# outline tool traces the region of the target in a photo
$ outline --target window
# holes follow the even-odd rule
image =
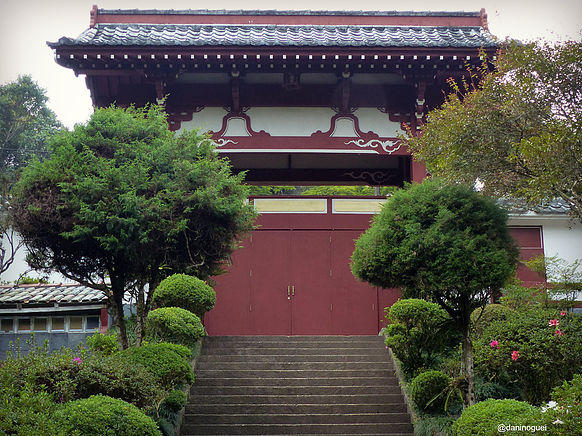
[[[45,332],[47,331],[47,328],[48,322],[47,318],[34,318],[34,331]]]
[[[70,316],[69,330],[83,330],[83,317],[81,316]]]
[[[2,318],[0,321],[0,331],[4,333],[9,333],[14,331],[14,322],[13,318]]]
[[[19,318],[17,319],[18,327],[18,332],[29,331],[31,331],[31,318]]]
[[[64,317],[53,317],[52,319],[52,323],[51,330],[54,331],[64,331],[65,327],[64,321]]]
[[[99,328],[99,316],[87,316],[86,321],[86,330],[89,331],[94,330]]]

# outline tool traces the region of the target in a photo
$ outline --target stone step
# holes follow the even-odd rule
[[[374,353],[376,354],[354,355],[350,354],[346,355],[334,354],[319,354],[307,355],[285,354],[263,355],[265,354],[255,355],[246,355],[236,354],[232,355],[224,354],[209,354],[198,357],[198,362],[215,362],[217,361],[224,362],[314,362],[382,362],[388,364],[387,358],[384,353]],[[287,353],[293,352],[288,350]]]
[[[403,400],[401,393],[394,393],[390,394],[357,394],[351,395],[347,394],[339,395],[314,395],[310,394],[296,395],[257,395],[249,396],[244,394],[238,395],[195,395],[191,400],[203,404],[345,404],[388,403],[395,403]]]
[[[284,370],[325,370],[329,371],[338,370],[375,370],[392,369],[387,362],[270,362],[238,362],[206,361],[197,363],[197,371],[210,370]]]
[[[278,414],[186,414],[185,417],[190,424],[308,424],[325,424],[330,423],[345,424],[381,422],[406,423],[411,421],[407,413],[399,412],[394,413],[370,413],[348,414],[288,414],[284,413]]]
[[[261,348],[255,347],[246,347],[234,348],[222,347],[204,351],[206,356],[227,355],[253,356],[262,355],[286,355],[290,354],[297,355],[377,355],[388,356],[388,352],[384,348],[340,347],[334,347],[321,348],[315,347],[265,347]]]
[[[329,342],[352,343],[356,342],[375,343],[383,343],[383,337],[374,335],[368,335],[360,336],[356,335],[348,336],[333,335],[311,336],[301,336],[297,335],[291,336],[278,336],[275,335],[271,336],[209,336],[204,338],[204,345],[216,343],[226,344],[275,342],[286,343],[305,343]]]
[[[186,415],[197,414],[209,415],[213,414],[238,415],[270,414],[274,415],[285,414],[354,414],[371,413],[375,414],[380,413],[405,413],[407,410],[404,402],[400,401],[392,403],[342,404],[255,404],[244,402],[240,404],[215,404],[189,403],[186,407]]]
[[[335,435],[350,434],[371,434],[392,435],[406,433],[412,434],[413,429],[411,423],[371,423],[337,424],[332,423],[322,424],[210,424],[206,425],[200,424],[191,424],[187,423],[182,426],[181,435],[259,435],[280,434],[303,435],[308,433],[319,434],[331,434]]]
[[[362,369],[326,370],[315,370],[317,369],[304,370],[294,369],[285,370],[236,370],[196,369],[197,378],[209,377],[214,378],[232,378],[236,377],[247,378],[318,378],[325,377],[329,378],[362,377],[383,377],[394,376],[394,369],[380,369],[370,370]]]
[[[347,386],[351,385],[356,386],[398,386],[398,380],[393,375],[382,377],[322,377],[326,374],[322,374],[321,378],[293,378],[285,377],[285,386]],[[278,377],[267,378],[263,377],[241,378],[243,377],[223,378],[197,377],[196,384],[197,387],[210,386],[279,386],[282,378]]]
[[[309,386],[287,386],[284,384],[280,386],[198,386],[191,389],[191,394],[196,396],[205,395],[224,395],[228,396],[241,395],[253,396],[257,395],[266,396],[285,396],[296,395],[300,396],[317,395],[362,395],[385,394],[401,394],[400,386]],[[191,400],[196,402],[196,399]]]

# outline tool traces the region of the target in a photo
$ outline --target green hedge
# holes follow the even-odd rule
[[[182,384],[194,382],[194,375],[189,363],[184,357],[174,351],[164,343],[155,343],[153,344],[146,344],[139,347],[132,347],[122,351],[120,355],[125,357],[134,364],[141,365],[146,368],[148,372],[155,376],[158,382],[166,388],[170,388],[177,384]]]
[[[491,399],[478,403],[465,409],[462,414],[455,422],[452,427],[453,436],[497,436],[505,432],[499,430],[500,426],[532,426],[541,425],[539,418],[539,410],[535,407],[525,402],[509,399],[500,400],[494,399]],[[513,431],[509,430],[507,433],[513,435],[534,434],[530,431]]]
[[[216,295],[215,291],[205,282],[193,276],[182,274],[175,274],[168,277],[161,282],[155,290],[152,299],[153,307],[179,307],[187,310],[202,318],[205,312],[209,311],[215,306]]]
[[[62,408],[54,413],[53,418],[64,434],[83,436],[109,435],[138,436],[161,436],[161,432],[159,431],[155,422],[136,407],[121,400],[101,395],[96,395],[91,397],[66,403]]]
[[[410,385],[410,390],[411,396],[416,405],[422,410],[432,412],[443,412],[446,404],[448,405],[457,402],[458,396],[455,392],[449,395],[451,382],[451,378],[442,372],[437,370],[430,370],[420,374],[413,379]]]
[[[198,316],[187,310],[175,307],[166,307],[157,309],[150,311],[147,317],[145,329],[147,338],[156,341],[163,341],[175,343],[191,347],[205,334],[204,328]]]

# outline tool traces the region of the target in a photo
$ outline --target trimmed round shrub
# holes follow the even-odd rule
[[[179,411],[186,405],[188,397],[186,393],[179,389],[175,389],[168,394],[163,401],[162,406],[168,410],[175,413]]]
[[[66,403],[62,408],[54,413],[53,417],[64,434],[73,434],[81,436],[110,435],[139,436],[157,436],[162,434],[153,420],[133,405],[118,399],[100,395],[96,395],[91,397]]]
[[[119,351],[119,344],[116,335],[107,335],[99,333],[94,334],[94,335],[87,337],[86,342],[89,349],[94,352],[98,352],[107,355],[111,355]]]
[[[498,431],[499,425],[526,426],[531,426],[540,425],[538,409],[528,403],[510,399],[496,400],[498,399],[490,399],[471,406],[465,409],[462,414],[455,422],[452,427],[452,436],[492,436],[502,434]],[[521,434],[512,430],[511,434]],[[532,434],[531,431],[526,434]]]
[[[451,378],[443,372],[436,370],[430,370],[420,374],[413,379],[410,386],[411,396],[413,400],[420,409],[427,411],[443,411],[449,391],[449,387],[451,382]]]
[[[485,328],[493,322],[502,321],[509,319],[517,313],[514,310],[502,304],[489,304],[481,308],[475,309],[471,315],[471,321],[474,331],[477,336],[480,336]]]
[[[205,335],[205,331],[199,317],[190,311],[181,308],[173,307],[166,307],[150,311],[147,317],[145,329],[147,338],[157,341],[163,341],[175,343],[187,346],[193,346],[199,339]]]
[[[180,356],[189,363],[192,358],[192,351],[189,347],[182,345],[173,343],[165,342],[161,342],[156,344],[174,352]]]
[[[420,299],[402,299],[395,302],[388,310],[387,320],[391,323],[384,329],[386,345],[390,347],[396,356],[402,363],[402,368],[408,375],[413,374],[421,368],[431,367],[439,354],[447,346],[450,336],[450,316],[437,304]]]
[[[194,375],[189,363],[190,362],[163,343],[155,343],[143,345],[139,347],[132,347],[122,351],[121,354],[127,357],[132,363],[144,366],[150,373],[156,377],[159,383],[168,388],[181,383],[190,383],[194,381]]]
[[[210,311],[214,307],[216,299],[216,294],[212,287],[196,277],[184,274],[175,274],[168,277],[161,282],[155,290],[152,299],[153,307],[179,307],[188,310],[202,318],[205,312]]]

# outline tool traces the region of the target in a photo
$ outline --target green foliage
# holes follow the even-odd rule
[[[0,179],[6,176],[13,177],[15,170],[23,166],[35,155],[45,158],[48,152],[46,145],[46,139],[63,127],[57,120],[53,111],[48,108],[46,104],[48,100],[43,89],[29,76],[20,76],[17,80],[0,86]]]
[[[314,186],[303,191],[302,195],[336,196],[374,196],[375,192],[374,187],[361,185],[351,185],[349,186]],[[384,186],[380,188],[380,196],[386,196],[390,195],[398,188],[391,186],[388,187]]]
[[[87,337],[86,341],[88,348],[92,351],[101,353],[106,356],[111,355],[119,351],[119,344],[116,335],[108,334],[95,333],[94,335]]]
[[[35,278],[31,277],[24,275],[26,276],[21,276],[18,280],[13,283],[16,284],[21,285],[36,284],[47,284],[48,280],[44,278]]]
[[[371,227],[358,239],[352,259],[352,270],[354,275],[375,285],[385,287],[402,287],[407,294],[423,292],[435,298],[453,318],[468,319],[471,311],[485,304],[493,291],[499,288],[513,274],[518,253],[506,225],[508,215],[491,199],[483,196],[469,188],[459,185],[446,185],[439,181],[426,180],[421,184],[411,185],[408,189],[397,191],[375,218]]]
[[[169,393],[165,398],[162,404],[162,406],[169,410],[174,412],[178,412],[186,405],[188,398],[187,394],[181,390],[175,389]]]
[[[210,286],[203,281],[195,277],[184,274],[174,274],[163,280],[154,291],[152,301],[153,307],[179,307],[188,310],[193,313],[202,318],[205,312],[210,311],[214,306],[216,298],[216,293]]]
[[[550,434],[558,436],[566,436],[582,434],[582,375],[576,374],[570,382],[565,382],[560,386],[556,387],[551,393],[552,402],[542,409],[542,416],[544,421],[550,429]]]
[[[493,322],[498,321],[504,321],[514,315],[514,311],[509,307],[499,304],[488,304],[485,306],[474,310],[471,314],[471,322],[473,330],[478,337],[485,328]]]
[[[450,377],[442,372],[437,370],[431,370],[421,373],[413,379],[410,385],[410,391],[412,399],[421,410],[434,412],[437,411],[444,412],[445,404],[454,402],[459,397],[453,394],[449,396],[449,388],[452,381]],[[453,401],[447,401],[449,397]]]
[[[146,344],[139,347],[131,347],[121,352],[121,356],[127,358],[132,364],[141,365],[151,374],[156,377],[158,383],[166,388],[170,388],[178,384],[191,383],[194,379],[194,375],[192,370],[188,361],[179,354],[175,352],[164,344]]]
[[[416,157],[426,161],[428,169],[432,174],[449,180],[471,184],[478,178],[483,184],[485,191],[494,195],[524,198],[536,205],[542,200],[560,197],[570,205],[572,215],[582,219],[582,187],[579,182],[582,175],[582,164],[579,157],[582,153],[582,76],[580,66],[582,62],[582,41],[569,41],[557,43],[542,42],[532,43],[510,42],[496,63],[494,71],[489,71],[486,65],[473,75],[484,75],[480,85],[453,83],[453,92],[442,107],[429,113],[427,122],[419,135],[409,135],[408,145]]]
[[[88,398],[69,402],[54,414],[54,420],[65,434],[73,434],[81,436],[110,435],[139,436],[150,435],[161,435],[154,421],[133,405],[118,399],[100,395],[96,395]]]
[[[438,353],[442,352],[449,334],[450,324],[450,318],[444,310],[437,304],[418,299],[402,299],[395,302],[388,310],[387,320],[389,324],[384,331],[386,337],[385,344],[391,348],[395,355],[402,363],[403,370],[408,374],[413,374],[417,369],[431,367]]]
[[[8,392],[5,385],[0,388],[0,434],[15,434],[25,436],[34,436],[38,435],[51,436],[59,434],[59,427],[51,418],[52,413],[57,409],[57,405],[54,400],[53,396],[49,394],[41,389],[35,389],[29,384],[24,385],[26,386],[12,392]]]
[[[15,227],[25,240],[30,251],[30,261],[36,268],[53,269],[80,282],[102,282],[111,285],[96,285],[111,295],[110,300],[122,348],[128,347],[122,311],[123,296],[134,283],[158,283],[164,270],[181,271],[204,278],[219,272],[224,261],[236,247],[235,240],[241,235],[251,230],[255,213],[251,205],[246,204],[247,188],[242,185],[243,174],[233,175],[228,161],[219,156],[210,140],[191,131],[176,135],[169,130],[166,115],[161,107],[149,106],[143,109],[110,107],[96,110],[87,125],[77,125],[74,130],[54,136],[50,141],[51,157],[42,162],[34,161],[26,167],[13,192],[13,214]]]
[[[424,414],[419,417],[418,421],[414,421],[414,436],[451,436],[451,428],[455,419],[454,417],[450,416],[434,415]]]
[[[292,186],[277,186],[255,185],[248,185],[250,196],[275,195],[283,195],[288,194],[295,190],[296,188]]]
[[[552,388],[582,371],[582,316],[566,313],[563,317],[559,311],[537,309],[537,310],[515,312],[510,318],[493,322],[484,328],[482,334],[475,342],[475,366],[487,379],[507,381],[518,384],[523,392],[523,399],[532,404],[537,404],[548,400]],[[516,359],[511,359],[515,350],[519,353]],[[559,322],[558,326],[548,325],[555,320]]]
[[[185,360],[189,362],[192,360],[193,351],[188,347],[183,345],[172,343],[165,342],[156,343],[159,347],[167,349],[177,354]]]
[[[49,355],[35,350],[22,357],[8,359],[0,369],[0,385],[2,392],[8,395],[16,395],[28,385],[36,393],[46,392],[58,401],[68,401],[88,397],[99,393],[122,399],[144,409],[154,409],[160,396],[161,387],[147,370],[115,355],[106,357],[84,353],[79,354],[67,349]]]
[[[499,435],[498,428],[499,425],[528,426],[540,424],[535,418],[537,414],[537,409],[526,402],[522,402],[510,399],[498,400],[494,399],[490,399],[471,406],[465,409],[459,419],[456,420],[452,428],[452,432],[454,436],[494,436]],[[511,431],[511,434],[533,434],[530,432],[523,432]]]
[[[198,316],[184,309],[173,307],[166,307],[153,310],[148,314],[146,322],[146,336],[156,341],[164,341],[171,342],[188,346],[193,346],[199,339],[205,335],[205,331]]]

